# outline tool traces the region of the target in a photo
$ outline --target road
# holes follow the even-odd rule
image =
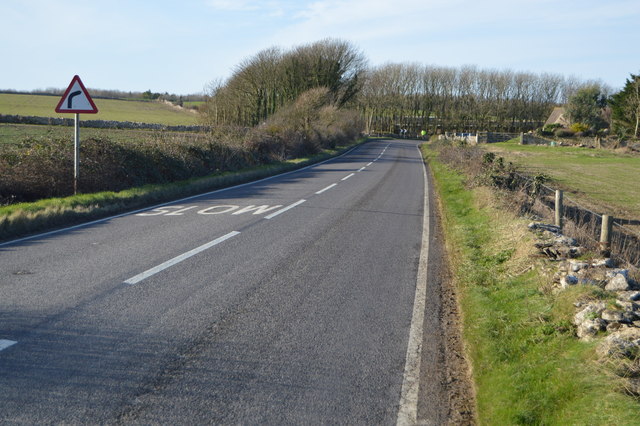
[[[442,352],[438,326],[438,296],[426,282],[431,275],[427,261],[431,208],[425,200],[426,178],[416,141],[380,140],[369,142],[338,158],[299,171],[58,232],[0,246],[0,424],[74,423],[251,424],[347,423],[351,424],[442,423],[446,415],[446,397],[442,382]]]

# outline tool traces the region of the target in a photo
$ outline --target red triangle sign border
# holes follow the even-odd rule
[[[75,75],[72,80],[68,87],[62,96],[60,100],[55,109],[56,113],[85,113],[94,114],[98,112],[98,109],[78,75]],[[76,82],[77,82],[84,96],[85,96],[91,107],[90,109],[63,109],[63,104],[67,99],[73,87]]]

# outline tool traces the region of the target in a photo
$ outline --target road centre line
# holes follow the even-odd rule
[[[124,284],[130,285],[134,285],[145,279],[181,262],[197,254],[223,242],[241,233],[237,231],[233,231],[225,235],[189,251],[146,271],[124,281]]]
[[[271,219],[295,207],[307,201],[304,199],[302,199],[298,201],[273,213],[267,216],[265,216],[265,219]]]
[[[354,173],[352,173],[342,178],[341,181],[344,181],[348,179],[353,176],[354,176]]]
[[[315,194],[321,194],[326,191],[338,185],[336,184],[338,183],[334,183],[321,190],[316,192]]]
[[[17,344],[17,341],[8,340],[0,339],[0,351],[7,349],[7,348],[16,344]]]

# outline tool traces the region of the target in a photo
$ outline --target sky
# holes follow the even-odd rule
[[[140,92],[148,90],[186,95],[206,92],[212,81],[229,78],[240,62],[267,48],[276,46],[286,49],[328,38],[345,40],[364,53],[371,67],[394,62],[456,67],[473,64],[479,68],[557,74],[582,80],[599,80],[616,90],[621,88],[631,73],[640,74],[640,0],[279,0],[0,0],[0,89],[26,90],[67,87],[74,75],[79,75],[86,87]]]

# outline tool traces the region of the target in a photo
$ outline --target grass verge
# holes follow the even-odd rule
[[[500,208],[500,202],[490,190],[482,187],[468,189],[464,177],[438,161],[437,153],[424,144],[421,149],[435,176],[435,185],[441,201],[443,221],[455,284],[458,290],[463,318],[463,331],[467,351],[472,367],[477,399],[477,418],[481,424],[588,424],[593,425],[608,424],[627,425],[638,424],[640,405],[637,400],[620,392],[615,378],[599,363],[592,344],[582,342],[575,338],[572,324],[573,302],[579,298],[597,296],[588,293],[595,291],[584,286],[556,297],[545,289],[545,281],[535,268],[531,269],[533,248],[526,221]]]
[[[319,154],[308,157],[289,160],[238,171],[220,173],[201,178],[191,179],[168,184],[147,185],[116,192],[109,191],[58,198],[52,198],[30,203],[21,203],[0,207],[0,242],[54,229],[90,221],[164,202],[244,183],[301,168],[338,155],[367,140],[361,140],[356,143],[338,147],[332,150],[325,150]]]

